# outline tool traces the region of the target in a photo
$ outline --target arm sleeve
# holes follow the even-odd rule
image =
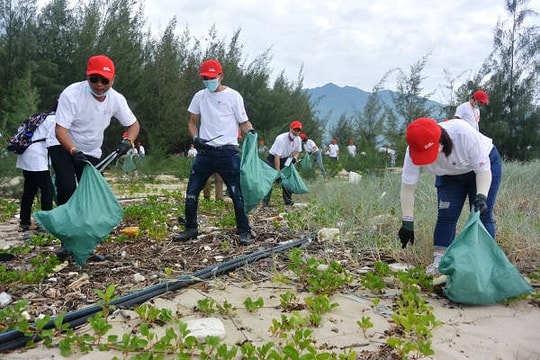
[[[480,172],[476,173],[476,182],[477,194],[482,194],[486,196],[487,197],[491,183],[492,179],[491,171],[483,171],[485,172]]]
[[[401,202],[402,218],[408,217],[412,220],[414,217],[414,199],[416,184],[407,184],[401,183],[401,193],[400,198]]]

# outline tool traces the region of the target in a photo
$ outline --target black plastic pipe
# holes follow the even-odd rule
[[[275,253],[279,253],[295,247],[306,247],[312,240],[307,237],[301,239],[290,241],[277,246],[241,256],[200,270],[195,272],[190,275],[184,275],[173,281],[160,283],[124,296],[114,300],[110,303],[118,308],[124,308],[135,305],[141,304],[155,297],[167,292],[177,290],[189,286],[202,280],[226,273],[244,265],[251,263]],[[22,347],[30,340],[38,341],[42,338],[32,338],[17,330],[12,330],[0,334],[0,352],[4,352]],[[69,328],[74,328],[83,324],[87,321],[90,316],[102,311],[102,306],[97,304],[65,314],[63,321],[69,325]],[[53,318],[44,328],[49,329],[55,327]]]

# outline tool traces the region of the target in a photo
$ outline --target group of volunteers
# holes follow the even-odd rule
[[[436,176],[435,184],[437,192],[437,219],[434,232],[434,262],[425,270],[436,276],[440,257],[455,238],[457,222],[464,204],[468,198],[473,211],[479,211],[481,220],[491,236],[496,237],[493,210],[501,178],[501,158],[491,139],[479,132],[480,107],[488,103],[487,93],[480,90],[473,93],[468,101],[457,107],[454,118],[440,123],[430,118],[419,118],[409,123],[406,133],[407,148],[404,159],[401,186],[402,226],[397,233],[403,248],[414,243],[414,195],[421,168],[425,168]],[[123,95],[113,89],[115,78],[115,65],[109,57],[97,54],[88,60],[85,80],[68,85],[59,96],[56,109],[38,129],[34,136],[47,138],[45,142],[37,142],[17,159],[17,166],[23,170],[25,180],[23,196],[21,200],[20,225],[22,231],[32,228],[30,212],[34,196],[40,188],[42,210],[52,209],[54,187],[49,174],[49,159],[55,174],[56,198],[57,205],[65,204],[73,194],[86,164],[98,164],[102,155],[104,132],[114,116],[128,133],[115,149],[121,155],[133,148],[141,127]],[[239,92],[223,84],[224,74],[221,63],[213,58],[201,63],[199,75],[204,87],[195,93],[188,107],[188,132],[196,152],[193,161],[185,195],[185,230],[173,236],[172,241],[190,241],[199,235],[197,214],[200,194],[210,177],[216,174],[221,178],[233,203],[238,240],[241,245],[251,244],[255,239],[244,206],[240,177],[239,128],[244,134],[256,133],[244,107],[243,98]],[[278,135],[268,150],[261,140],[259,151],[264,154],[266,163],[278,171],[295,163],[303,149],[319,168],[324,179],[328,178],[322,159],[322,150],[302,130],[302,123],[297,120],[291,122],[288,131]],[[293,205],[291,193],[282,185],[283,200],[286,205]],[[329,157],[337,159],[338,151],[333,145]],[[263,204],[267,206],[271,196],[271,191],[263,198]],[[356,150],[351,140],[349,151]]]

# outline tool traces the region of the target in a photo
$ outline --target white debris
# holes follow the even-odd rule
[[[136,283],[145,281],[145,277],[139,273],[137,273],[133,275],[133,279]]]
[[[391,263],[393,264],[389,264],[389,268],[393,271],[397,271],[395,272],[401,271],[405,271],[410,269],[414,267],[413,266],[409,264],[403,263]]]
[[[362,176],[356,172],[350,171],[348,174],[348,182],[352,184],[359,184],[362,178]]]
[[[194,336],[198,341],[204,341],[207,336],[217,336],[221,339],[225,339],[225,328],[223,323],[219,319],[215,318],[204,318],[202,319],[195,319],[186,321],[187,329],[191,331],[190,336]]]
[[[338,240],[340,235],[340,230],[337,228],[323,228],[321,229],[320,229],[317,235],[317,238],[319,242],[327,241],[331,241]]]
[[[11,303],[12,301],[12,297],[8,294],[6,292],[2,292],[1,294],[0,292],[0,307],[4,307]]]

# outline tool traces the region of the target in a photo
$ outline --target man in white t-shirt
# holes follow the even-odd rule
[[[456,225],[467,197],[474,210],[480,212],[480,219],[491,236],[495,239],[495,226],[493,211],[501,179],[502,162],[500,156],[491,139],[486,137],[461,120],[455,119],[440,123],[428,118],[421,118],[409,123],[406,136],[408,145],[405,156],[402,175],[401,194],[402,226],[398,234],[404,249],[409,242],[414,243],[414,195],[421,168],[425,168],[436,176],[436,181],[438,212],[434,235],[434,261],[426,270],[427,274],[438,275],[438,266],[443,253],[453,241],[456,231]]]
[[[86,80],[74,83],[65,88],[60,95],[57,108],[55,133],[49,138],[53,139],[49,144],[49,153],[56,176],[57,204],[61,205],[67,202],[75,190],[77,185],[76,178],[80,179],[84,167],[88,162],[97,165],[102,154],[101,147],[103,143],[105,130],[110,124],[112,118],[117,118],[121,125],[127,127],[127,136],[116,148],[118,156],[126,154],[139,134],[140,125],[128,104],[124,96],[112,88],[115,78],[115,66],[111,59],[103,55],[97,55],[91,57],[88,61],[86,73]]]
[[[339,157],[339,146],[336,139],[333,139],[331,144],[328,147],[328,153],[330,160],[337,161]]]
[[[481,90],[478,90],[473,93],[468,101],[460,105],[456,109],[455,114],[455,118],[458,118],[464,120],[472,126],[475,130],[479,131],[480,112],[480,108],[485,105],[489,103],[487,93]]]
[[[190,147],[190,148],[187,153],[187,158],[195,158],[197,155],[197,150],[194,145],[195,144],[191,144]]]
[[[302,123],[297,120],[291,122],[289,131],[281,134],[276,137],[269,151],[266,161],[271,167],[279,171],[287,166],[294,166],[302,149],[302,144],[300,136],[302,129]],[[282,195],[285,205],[293,205],[292,193],[282,185]],[[264,206],[268,206],[271,197],[272,189],[268,193],[263,200]]]
[[[357,148],[352,139],[349,140],[349,145],[347,147],[348,152],[351,157],[355,157],[357,152]]]
[[[322,151],[315,143],[312,139],[308,138],[307,134],[303,133],[299,135],[302,141],[304,150],[312,157],[314,163],[316,163],[320,170],[324,180],[328,180],[328,175],[324,166],[322,159]]]
[[[188,129],[198,152],[191,169],[186,191],[185,214],[185,230],[173,237],[173,241],[187,241],[198,237],[198,225],[197,216],[199,196],[210,176],[215,173],[219,174],[226,185],[234,206],[237,231],[240,245],[249,245],[254,241],[248,217],[244,209],[244,202],[241,191],[240,180],[239,127],[244,133],[255,132],[246,112],[242,96],[235,90],[222,83],[224,76],[221,63],[213,58],[202,62],[199,74],[205,87],[194,95],[188,107],[189,116]]]

